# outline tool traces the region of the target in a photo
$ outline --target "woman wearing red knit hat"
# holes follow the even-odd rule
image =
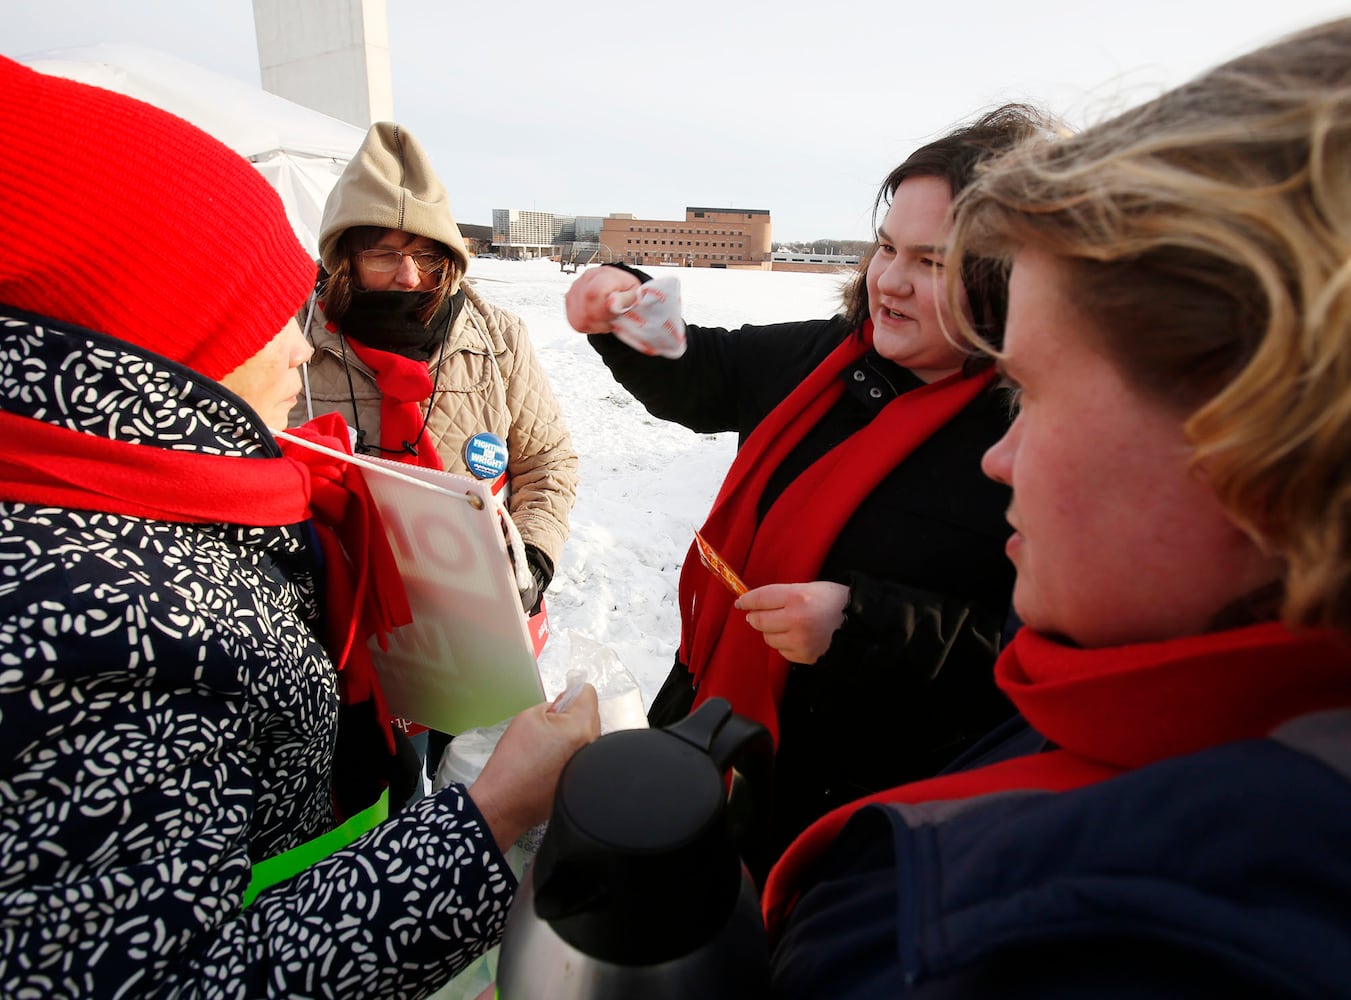
[[[332,777],[341,691],[377,689],[323,607],[348,581],[388,572],[387,550],[351,551],[342,533],[366,507],[359,482],[283,454],[272,436],[294,402],[309,349],[292,318],[312,285],[313,265],[289,228],[278,197],[242,158],[180,119],[122,95],[40,74],[0,57],[0,191],[0,433],[0,783],[0,996],[423,996],[497,940],[515,884],[500,849],[547,815],[555,776],[569,754],[598,731],[593,692],[562,714],[532,708],[517,718],[473,789],[451,785],[356,840],[349,823],[337,851],[320,838],[338,825]],[[345,595],[367,632],[397,620],[397,576],[380,603]],[[342,490],[343,523],[324,522],[319,499]],[[209,281],[163,281],[188,263]]]

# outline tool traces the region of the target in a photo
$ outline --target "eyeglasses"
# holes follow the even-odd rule
[[[390,248],[373,248],[358,252],[357,256],[364,267],[375,273],[388,273],[398,270],[402,262],[402,258],[406,256],[411,258],[419,272],[426,273],[438,270],[445,266],[447,259],[445,255],[437,251],[429,250],[419,250],[408,252]]]

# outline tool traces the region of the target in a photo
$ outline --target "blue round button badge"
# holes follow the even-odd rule
[[[490,432],[481,432],[472,436],[466,443],[464,450],[465,464],[475,478],[482,480],[493,480],[506,471],[508,463],[508,451],[506,443],[500,436]]]

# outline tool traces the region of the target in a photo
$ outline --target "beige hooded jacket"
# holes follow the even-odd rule
[[[557,568],[569,530],[569,516],[577,495],[578,459],[560,408],[519,317],[485,302],[469,281],[461,283],[465,296],[444,348],[429,361],[434,388],[426,431],[447,471],[468,475],[464,452],[468,439],[481,432],[495,433],[508,443],[509,513],[526,544],[539,549]],[[443,242],[467,269],[469,257],[442,186],[416,138],[392,122],[375,123],[327,200],[320,236],[320,252],[327,269],[335,265],[339,236],[349,227],[361,225],[398,229]],[[369,441],[380,440],[380,395],[373,372],[350,351],[344,351],[342,338],[316,306],[309,330],[316,351],[308,367],[309,401],[315,415],[337,410],[353,427],[358,423]],[[303,395],[289,417],[292,427],[311,417]]]

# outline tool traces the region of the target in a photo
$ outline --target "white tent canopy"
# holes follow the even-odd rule
[[[288,217],[301,241],[317,260],[319,231],[324,202],[342,170],[364,139],[365,130],[314,111],[254,86],[155,50],[129,45],[107,44],[35,53],[20,60],[39,71],[84,82],[135,97],[173,113],[200,127],[251,161],[281,195]]]

